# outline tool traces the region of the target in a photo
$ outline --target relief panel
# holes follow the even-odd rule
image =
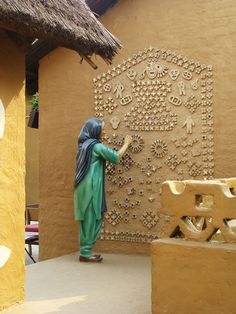
[[[118,166],[107,164],[106,186],[108,207],[110,211],[106,214],[104,228],[101,234],[101,239],[140,242],[149,242],[159,237],[170,223],[170,217],[160,213],[161,183],[166,180],[204,179],[212,179],[214,174],[214,141],[213,106],[213,71],[212,66],[203,64],[166,49],[159,49],[151,47],[141,51],[94,79],[95,116],[104,120],[106,124],[106,134],[103,142],[118,150],[122,145],[126,134],[132,135],[134,141]]]

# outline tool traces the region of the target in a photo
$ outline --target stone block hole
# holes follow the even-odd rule
[[[212,195],[196,194],[195,197],[195,206],[197,210],[203,210],[201,211],[212,209],[214,204],[214,196]]]

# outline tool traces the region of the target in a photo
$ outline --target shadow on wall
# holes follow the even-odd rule
[[[0,73],[1,80],[0,89],[0,98],[6,110],[7,106],[11,103],[13,99],[18,97],[20,92],[21,92],[24,85],[24,80],[20,80],[18,74],[24,66],[24,62],[20,63],[18,59],[22,60],[23,54],[15,44],[9,38],[5,32],[0,31],[1,38],[1,42],[7,42],[7,50],[1,50],[0,53],[1,60],[4,60],[4,62],[1,62]],[[15,56],[14,58],[11,56]]]
[[[3,138],[5,125],[5,110],[2,102],[0,98],[0,139]]]

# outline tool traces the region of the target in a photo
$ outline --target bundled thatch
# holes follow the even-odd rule
[[[97,19],[83,0],[7,0],[0,0],[0,27],[20,33],[24,35],[49,41],[58,45],[72,49],[87,57],[94,53],[100,55],[104,60],[111,61],[117,50],[121,46],[119,40],[114,37]]]

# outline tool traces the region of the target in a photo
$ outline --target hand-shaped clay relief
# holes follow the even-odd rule
[[[3,138],[4,133],[5,121],[5,110],[2,102],[0,98],[0,139]]]
[[[111,124],[113,129],[117,129],[120,123],[120,119],[118,117],[114,116],[110,121]]]

